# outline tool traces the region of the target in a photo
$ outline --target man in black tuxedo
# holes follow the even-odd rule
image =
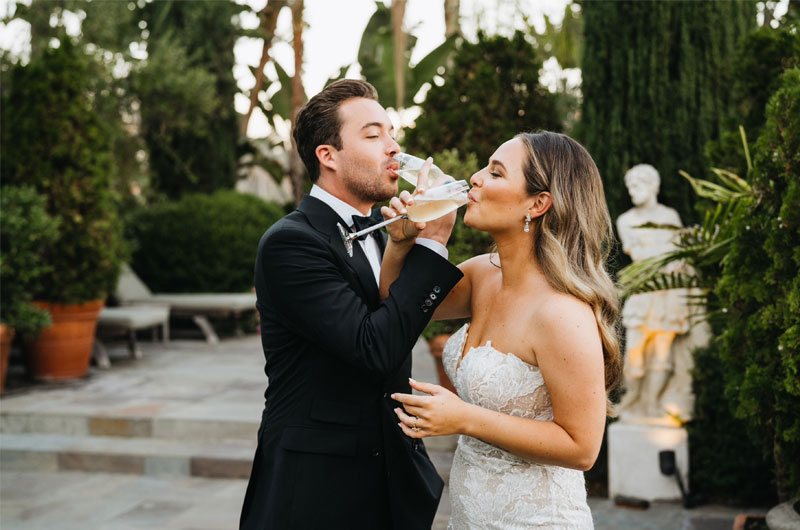
[[[296,210],[275,224],[261,238],[254,270],[268,385],[255,458],[241,516],[240,528],[249,530],[320,529],[430,529],[443,486],[421,443],[402,434],[392,411],[399,404],[388,397],[394,392],[410,393],[410,350],[438,305],[462,275],[446,258],[445,244],[453,225],[453,218],[427,223],[385,301],[379,299],[378,284],[380,261],[387,237],[379,231],[354,244],[352,258],[345,250],[337,225],[352,226],[355,217],[370,213],[373,206],[397,194],[397,163],[391,158],[399,151],[388,116],[377,100],[375,89],[364,81],[344,80],[334,83],[312,98],[297,116],[294,134],[299,152],[315,185]]]

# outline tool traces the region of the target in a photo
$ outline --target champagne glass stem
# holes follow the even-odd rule
[[[404,219],[408,219],[408,215],[405,215],[393,218],[381,222],[364,229],[353,233],[349,236],[353,239],[355,239],[376,230],[400,220]]]
[[[353,255],[353,241],[360,237],[397,221],[408,218],[408,215],[401,216],[386,220],[364,229],[353,233],[345,229],[341,224],[337,223],[338,228],[348,254],[351,258]]]

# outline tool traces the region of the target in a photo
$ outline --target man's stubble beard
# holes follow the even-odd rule
[[[385,202],[394,196],[397,192],[396,182],[393,184],[383,179],[382,170],[380,175],[373,178],[368,177],[374,170],[365,164],[348,164],[346,175],[344,180],[349,192],[360,199],[373,204]]]

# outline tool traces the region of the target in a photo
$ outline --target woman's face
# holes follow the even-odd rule
[[[470,178],[471,190],[469,194],[469,202],[464,217],[465,224],[476,229],[492,233],[513,230],[522,231],[531,198],[526,191],[526,182],[523,172],[523,166],[526,156],[526,149],[521,139],[511,139],[500,146],[491,157],[487,166],[476,173]]]

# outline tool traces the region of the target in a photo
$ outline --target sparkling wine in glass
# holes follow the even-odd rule
[[[414,204],[407,208],[408,218],[415,222],[427,222],[443,216],[468,202],[467,194],[469,187],[466,181],[452,181],[428,190],[423,194],[414,197]]]
[[[414,204],[407,207],[407,215],[393,218],[356,232],[349,232],[341,224],[337,225],[346,250],[349,256],[353,257],[353,241],[359,237],[397,221],[404,219],[409,219],[415,222],[427,222],[443,216],[468,202],[467,194],[469,187],[465,180],[448,182],[444,184],[427,190],[422,194],[414,197]]]
[[[404,153],[397,153],[393,158],[399,162],[399,168],[397,172],[399,176],[411,184],[417,186],[418,175],[425,161],[418,157]],[[446,175],[437,165],[432,165],[428,173],[430,182],[434,182],[439,178]]]

